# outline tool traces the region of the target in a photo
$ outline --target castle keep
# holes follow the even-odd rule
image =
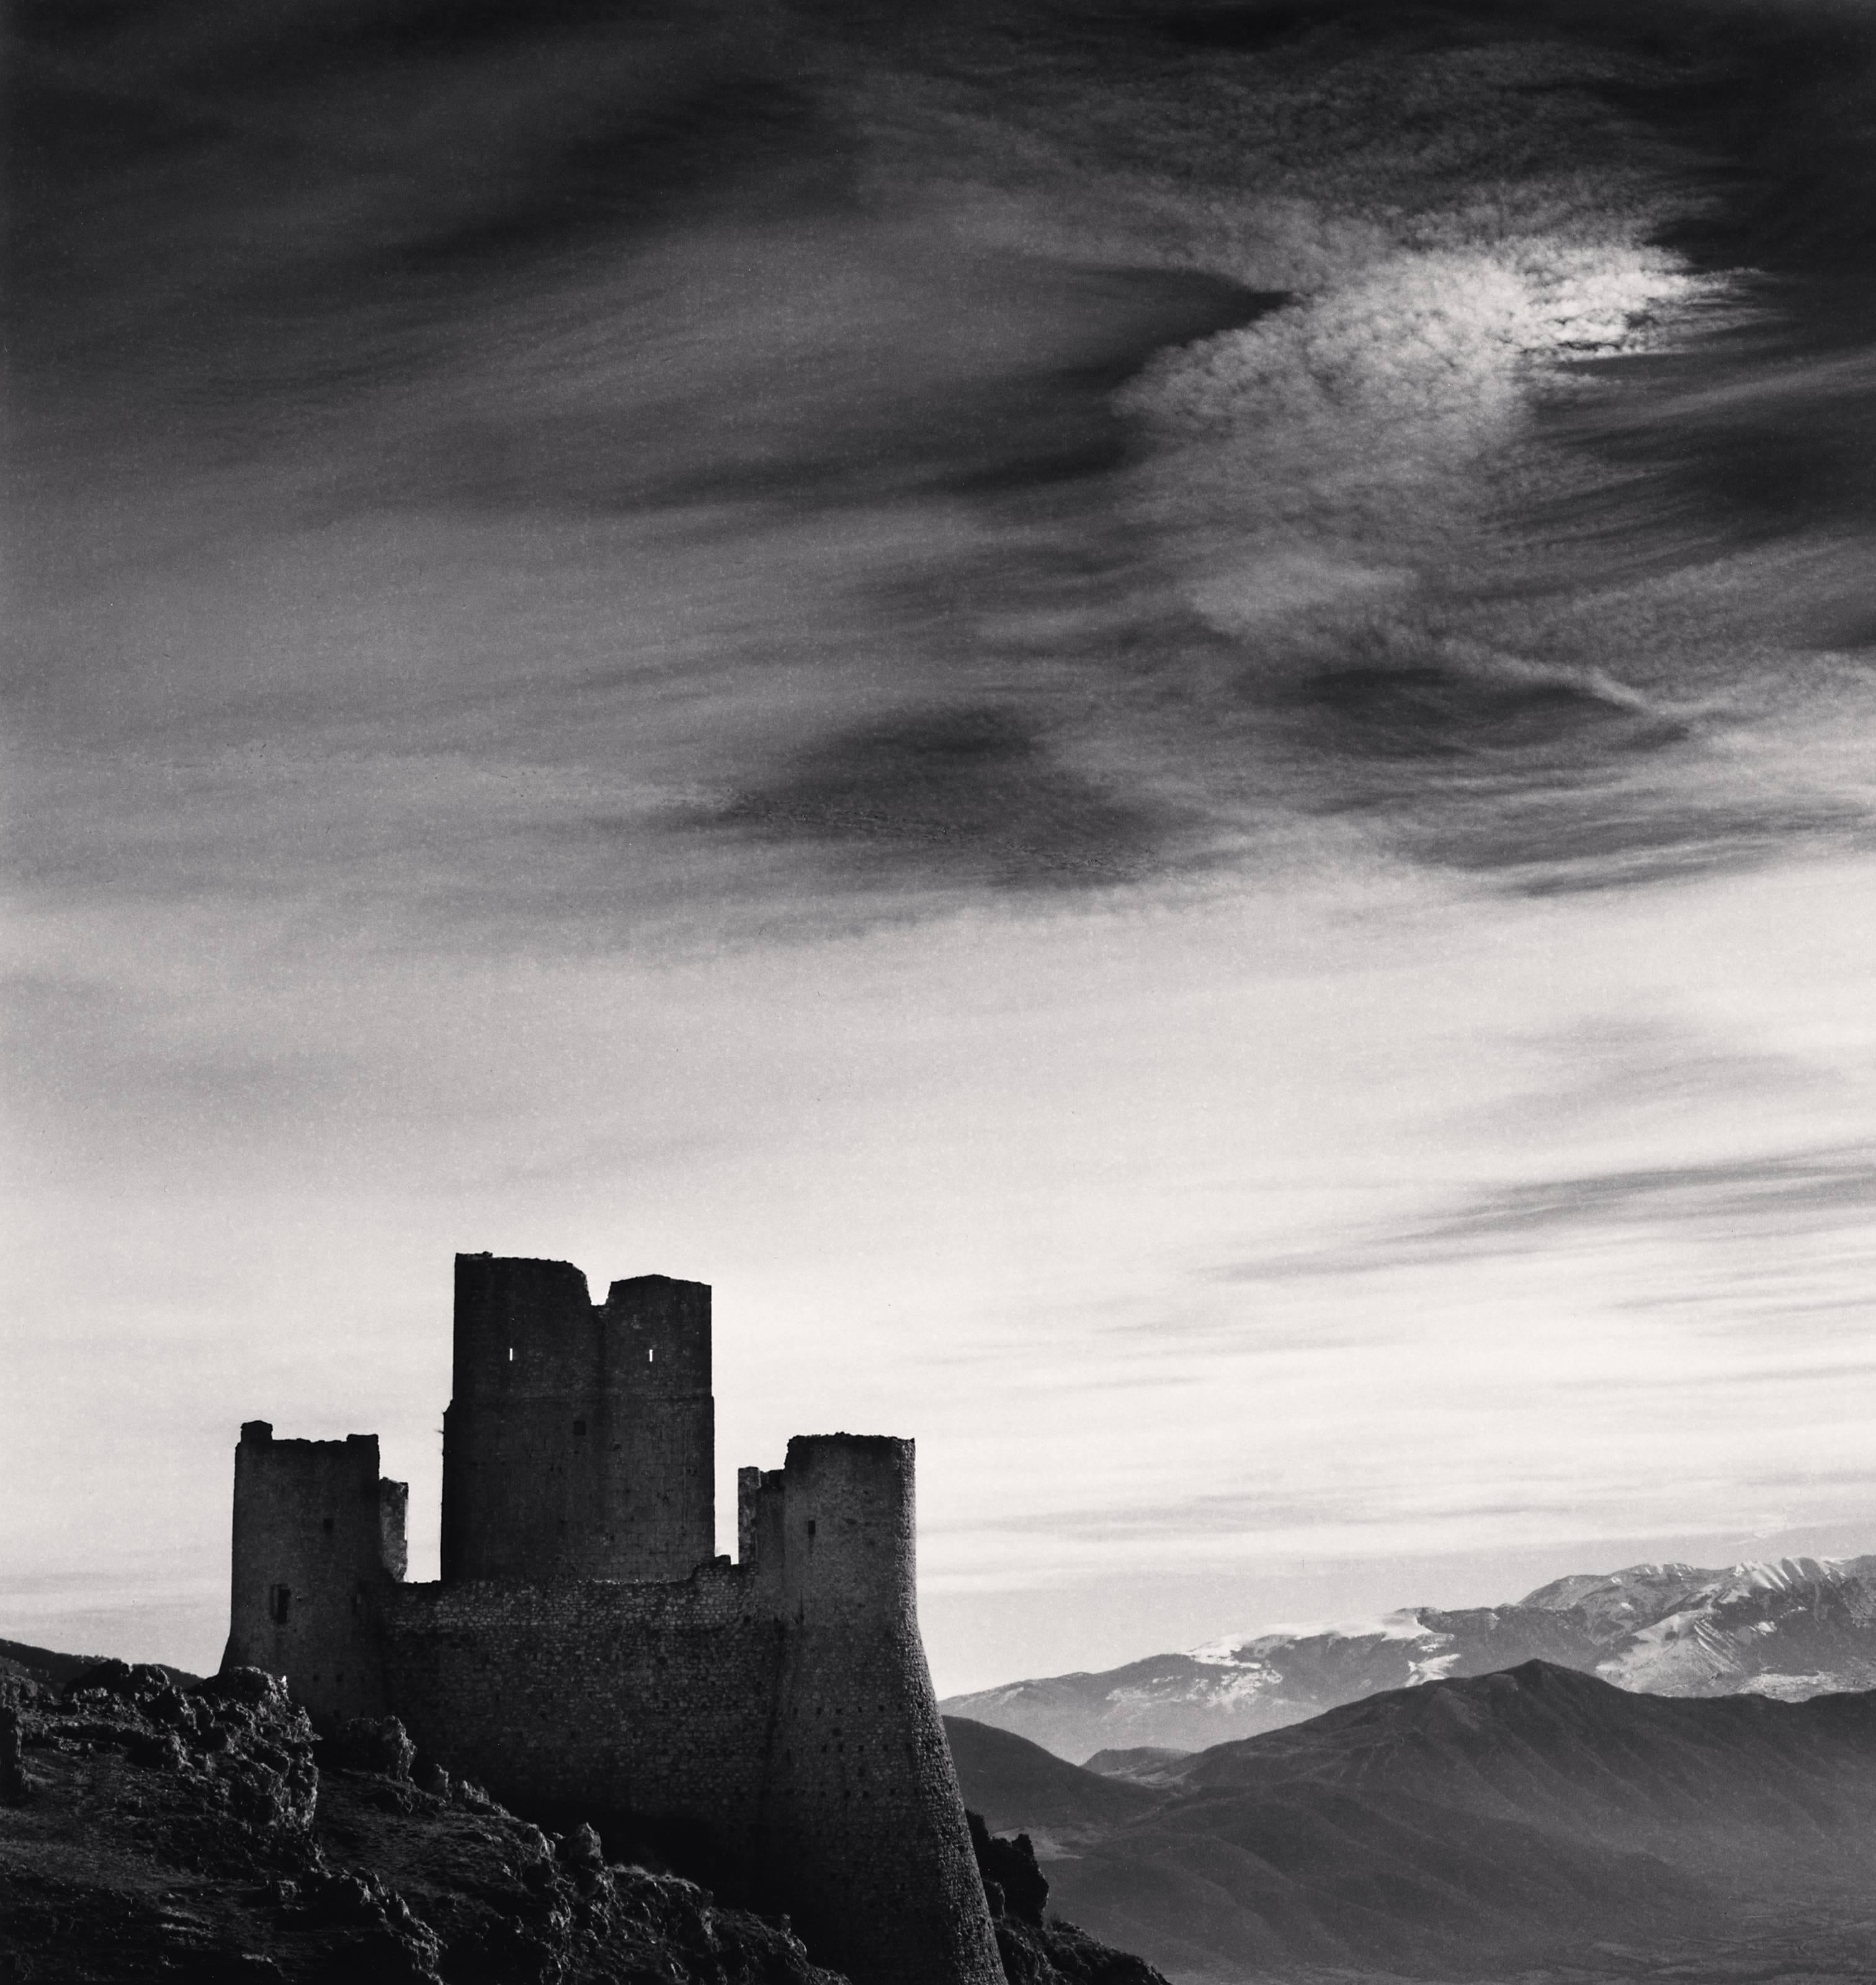
[[[224,1661],[281,1673],[318,1725],[395,1712],[423,1752],[534,1817],[591,1818],[790,1914],[816,1957],[866,1985],[1001,1985],[1002,1971],[916,1621],[912,1443],[842,1434],[795,1437],[781,1469],[739,1471],[738,1559],[715,1557],[710,1288],[657,1275],[617,1281],[597,1307],[580,1271],[563,1263],[457,1257],[452,1398],[445,1419],[441,1580],[432,1585],[405,1580],[405,1486],[379,1479],[377,1437],[277,1440],[267,1422],[244,1425],[236,1457],[230,1634]]]

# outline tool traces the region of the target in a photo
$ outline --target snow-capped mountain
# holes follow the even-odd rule
[[[1341,1626],[1283,1627],[1145,1659],[1110,1671],[1025,1681],[946,1700],[944,1711],[1010,1730],[1076,1761],[1098,1751],[1152,1746],[1194,1750],[1296,1722],[1383,1690],[1501,1669],[1537,1658],[1596,1675],[1632,1691],[1686,1697],[1757,1693],[1794,1701],[1830,1691],[1876,1688],[1876,1554],[1847,1560],[1788,1559],[1713,1570],[1673,1563],[1559,1579],[1506,1606],[1449,1611],[1424,1606]]]

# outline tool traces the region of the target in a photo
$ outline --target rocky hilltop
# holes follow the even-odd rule
[[[203,1681],[154,1666],[91,1663],[10,1644],[0,1659],[0,1980],[5,1985],[228,1985],[234,1980],[315,1985],[845,1985],[816,1963],[786,1920],[725,1905],[675,1869],[619,1858],[590,1825],[546,1832],[417,1752],[396,1719],[357,1720],[323,1741],[274,1676],[247,1668]],[[1165,1985],[1151,1968],[1047,1914],[1048,1886],[1027,1840],[994,1838],[973,1815],[972,1831],[1009,1985]]]
[[[1502,1607],[1451,1611],[1417,1606],[1357,1625],[1280,1630],[1145,1659],[1111,1671],[1025,1681],[946,1700],[943,1711],[1018,1733],[1071,1760],[1148,1748],[1189,1751],[1283,1727],[1387,1690],[1498,1671],[1534,1658],[1595,1675],[1631,1691],[1695,1697],[1756,1693],[1788,1701],[1876,1687],[1876,1555],[1846,1560],[1790,1559],[1713,1570],[1682,1564],[1641,1564],[1610,1574],[1566,1577]],[[1115,1765],[1120,1775],[1137,1775],[1138,1760]]]

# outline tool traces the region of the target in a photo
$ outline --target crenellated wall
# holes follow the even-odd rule
[[[816,1957],[864,1985],[1002,1985],[1002,1970],[916,1624],[912,1443],[843,1434],[795,1438],[782,1469],[738,1473],[738,1563],[713,1557],[709,1289],[658,1276],[617,1282],[596,1310],[580,1271],[561,1263],[459,1256],[453,1396],[445,1422],[443,1579],[435,1586],[403,1584],[402,1487],[378,1481],[376,1439],[276,1443],[264,1422],[244,1427],[237,1460],[233,1624],[227,1658],[281,1671],[318,1719],[395,1711],[424,1752],[543,1820],[593,1819],[792,1916]]]

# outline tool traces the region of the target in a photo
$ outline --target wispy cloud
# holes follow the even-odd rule
[[[1559,1178],[1498,1188],[1406,1241],[1409,1248],[1468,1249],[1478,1244],[1515,1246],[1573,1228],[1722,1223],[1730,1230],[1828,1225],[1876,1207],[1876,1148],[1864,1147],[1615,1172],[1599,1176]]]
[[[18,643],[20,704],[67,800],[17,817],[23,860],[53,886],[388,889],[410,925],[634,921],[677,894],[693,921],[738,915],[748,880],[714,855],[726,827],[758,851],[771,919],[815,923],[828,895],[887,890],[941,914],[960,888],[1112,885],[1270,859],[1311,826],[1523,890],[1629,887],[1868,838],[1870,785],[1763,693],[1790,675],[1796,576],[1753,605],[1729,580],[1725,533],[1750,475],[1703,469],[1703,449],[1763,467],[1769,408],[1797,482],[1851,499],[1851,361],[1808,368],[1706,327],[1726,284],[1652,238],[1711,200],[1689,158],[1601,100],[1608,86],[1669,87],[1673,65],[1535,16],[1484,42],[1461,18],[1395,25],[1375,10],[1277,38],[1278,59],[1118,18],[1085,47],[1019,36],[1000,74],[975,68],[970,16],[934,32],[956,61],[866,33],[844,62],[793,17],[637,16],[628,32],[573,8],[518,31],[360,45],[307,13],[281,45],[157,15],[29,57],[28,76],[87,106],[47,129],[82,203],[29,216],[49,273],[22,343],[38,610]],[[130,181],[97,119],[126,102],[167,121],[163,172]],[[1834,522],[1774,502],[1779,535],[1827,564],[1849,512],[1823,497]],[[376,64],[415,94],[408,139],[366,109]],[[1867,737],[1873,710],[1846,675],[1827,724]],[[439,136],[474,129],[478,171],[439,173]],[[1862,593],[1844,557],[1828,586],[1847,626]]]
[[[1127,880],[1158,862],[1176,831],[1172,813],[1118,798],[1051,754],[1031,725],[1010,711],[990,706],[909,714],[818,742],[766,787],[737,795],[715,817],[726,828],[765,838],[821,843],[849,849],[856,858],[912,859],[995,885],[1057,886]]]
[[[1865,242],[1874,152],[1853,96],[1868,24],[1802,7],[1030,11],[674,7],[274,8],[156,1],[136,9],[33,10],[18,40],[19,278],[11,300],[18,597],[8,666],[15,1278],[7,1463],[18,1546],[55,1562],[106,1530],[160,1524],[221,1550],[228,1429],[267,1402],[324,1432],[378,1422],[431,1511],[448,1342],[437,1265],[465,1244],[703,1275],[719,1285],[726,1466],[828,1422],[914,1432],[940,1574],[1017,1584],[1293,1553],[1353,1557],[1746,1523],[1788,1476],[1794,1526],[1851,1508],[1867,1385],[1847,1338],[1870,1270],[1871,589]]]
[[[1355,1231],[1330,1247],[1234,1265],[1216,1272],[1228,1282],[1256,1282],[1323,1275],[1364,1275],[1496,1254],[1525,1254],[1625,1231],[1720,1234],[1730,1244],[1750,1248],[1754,1238],[1842,1229],[1860,1231],[1876,1209],[1876,1147],[1849,1146],[1508,1181],[1464,1194],[1446,1211],[1365,1234]]]

